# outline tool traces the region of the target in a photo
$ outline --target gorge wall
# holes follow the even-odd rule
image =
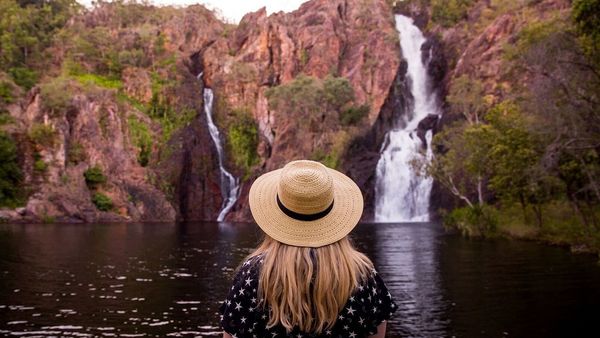
[[[140,5],[103,5],[73,17],[49,49],[41,81],[30,90],[22,90],[1,71],[0,79],[9,84],[16,99],[0,105],[14,121],[1,127],[17,141],[19,165],[24,173],[22,186],[25,197],[20,207],[1,209],[0,217],[12,221],[141,221],[216,220],[222,204],[219,165],[203,109],[203,85],[214,90],[214,118],[225,143],[225,167],[241,181],[240,195],[226,221],[251,221],[246,197],[253,178],[299,158],[322,160],[348,174],[360,185],[365,198],[365,221],[373,218],[375,168],[383,138],[394,122],[412,103],[393,16],[395,12],[412,16],[428,38],[421,51],[431,57],[428,68],[431,84],[443,97],[454,80],[466,73],[483,81],[487,99],[500,102],[506,90],[522,79],[507,76],[502,70],[503,47],[513,41],[525,23],[523,12],[538,20],[569,10],[568,0],[545,0],[503,7],[491,1],[472,1],[463,16],[453,23],[442,25],[433,21],[429,1],[337,0],[310,0],[293,12],[268,15],[264,9],[246,15],[237,26],[223,23],[201,5],[181,9]],[[316,114],[285,110],[269,102],[269,89],[297,84],[298,78],[313,86],[328,78],[345,79],[352,89],[352,98],[339,107]],[[432,199],[434,207],[451,205],[455,201],[435,184]],[[92,167],[100,167],[107,181],[93,186],[83,175]],[[98,191],[111,198],[111,210],[101,211],[94,199]],[[462,117],[445,106],[442,125]],[[359,106],[364,112],[349,123],[342,122],[344,111],[359,111]],[[421,131],[440,128],[435,120],[424,120],[418,125]],[[57,101],[52,89],[67,97]],[[235,121],[245,121],[250,130]]]

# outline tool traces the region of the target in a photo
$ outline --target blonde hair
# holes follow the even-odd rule
[[[265,239],[257,249],[247,257],[248,259],[261,255],[262,265],[259,279],[258,296],[264,310],[269,305],[269,320],[266,328],[270,328],[280,323],[289,333],[296,325],[303,332],[319,333],[333,327],[339,313],[345,305],[352,292],[366,279],[373,268],[373,264],[367,256],[354,249],[347,236],[332,244],[316,248],[291,246],[277,241],[266,235]]]

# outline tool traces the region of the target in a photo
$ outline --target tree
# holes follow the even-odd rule
[[[5,206],[14,207],[19,203],[20,197],[19,187],[23,178],[23,176],[17,160],[17,148],[13,139],[4,132],[0,132],[0,206]]]

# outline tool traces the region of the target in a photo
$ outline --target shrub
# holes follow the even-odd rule
[[[58,138],[58,134],[53,126],[41,123],[34,123],[30,128],[28,134],[29,139],[36,144],[42,146],[52,147],[57,144]]]
[[[46,171],[48,166],[48,164],[42,159],[39,159],[35,160],[33,168],[34,168],[34,170],[41,173]]]
[[[9,82],[1,81],[0,84],[0,105],[7,104],[14,102],[13,89]]]
[[[17,158],[17,147],[15,142],[9,135],[4,132],[0,132],[0,206],[14,207],[20,203],[20,192],[19,187],[22,181],[23,177]]]
[[[239,111],[235,113],[236,119],[229,125],[227,136],[230,152],[236,165],[245,169],[247,175],[251,166],[257,163],[258,159],[256,151],[258,143],[258,131],[256,123],[252,117],[246,111]]]
[[[79,74],[74,76],[77,81],[84,85],[88,85],[92,84],[102,88],[113,89],[120,89],[123,85],[121,80],[117,78],[113,78],[96,74],[87,73],[83,74]]]
[[[364,104],[359,106],[351,106],[348,108],[341,111],[339,118],[342,125],[346,126],[350,125],[354,125],[360,122],[364,117],[368,115],[370,108],[368,104]]]
[[[9,69],[9,72],[13,79],[16,84],[28,90],[34,86],[38,79],[38,75],[35,71],[25,67],[14,67]]]
[[[54,115],[59,115],[70,107],[72,103],[72,99],[74,88],[74,86],[71,80],[65,77],[57,77],[48,82],[45,83],[40,86],[40,93],[42,100],[42,106]]]
[[[100,192],[95,192],[92,197],[92,201],[97,208],[98,209],[102,211],[108,211],[112,209],[113,207],[113,203],[111,199],[106,195]]]
[[[313,122],[317,121],[328,111],[339,111],[341,107],[351,102],[354,98],[354,92],[350,83],[346,78],[329,76],[324,79],[320,79],[310,76],[300,75],[290,82],[285,84],[270,88],[265,93],[269,101],[270,108],[291,113],[299,113]]]
[[[483,205],[475,205],[472,207],[467,207],[457,208],[453,210],[444,217],[443,223],[446,228],[454,228],[460,231],[463,235],[470,236],[483,236],[485,237],[494,235],[498,225],[497,221],[498,217],[496,209],[485,204]]]
[[[129,133],[132,142],[138,149],[137,159],[138,163],[142,166],[146,166],[149,162],[152,149],[153,139],[147,126],[144,122],[139,120],[136,116],[130,115],[128,118]]]
[[[473,0],[431,0],[432,21],[433,21],[445,27],[449,27],[455,24],[466,16],[468,10],[470,5],[472,4]]]
[[[14,122],[16,120],[6,111],[4,111],[0,110],[0,126]]]
[[[83,174],[87,185],[91,188],[96,188],[97,186],[106,182],[106,178],[102,171],[100,167],[96,165],[87,169]]]
[[[76,164],[83,162],[87,158],[87,154],[82,144],[78,142],[73,142],[68,149],[67,158],[69,163]]]

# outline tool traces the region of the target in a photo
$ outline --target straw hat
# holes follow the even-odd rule
[[[355,227],[361,216],[363,209],[363,198],[359,187],[347,176],[318,162],[306,160],[291,161],[280,169],[265,173],[256,180],[250,188],[249,199],[250,210],[256,222],[266,234],[278,241],[289,245],[307,247],[319,247],[333,243],[343,238]]]

